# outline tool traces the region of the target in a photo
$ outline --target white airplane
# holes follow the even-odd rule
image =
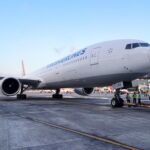
[[[36,89],[55,89],[56,91],[52,98],[62,98],[62,94],[59,94],[61,88],[75,88],[75,92],[81,95],[88,95],[92,93],[95,86],[96,87],[113,85],[117,85],[115,96],[111,102],[112,107],[119,107],[123,106],[123,101],[119,95],[119,90],[122,88],[128,88],[132,86],[131,81],[142,76],[146,75],[150,70],[150,45],[146,42],[139,40],[126,39],[124,40],[117,40],[102,42],[82,49],[66,57],[48,65],[37,71],[33,73],[20,78],[21,77],[13,77],[1,76],[0,79],[0,88],[2,93],[7,96],[12,96],[17,95],[17,99],[25,99],[26,95],[22,93],[29,88]]]

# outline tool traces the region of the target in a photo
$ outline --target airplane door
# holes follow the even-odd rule
[[[91,50],[90,59],[90,65],[95,65],[99,64],[99,48],[95,48]]]

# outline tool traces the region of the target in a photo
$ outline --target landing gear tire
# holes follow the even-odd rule
[[[112,108],[121,107],[123,107],[124,103],[123,99],[121,98],[119,98],[119,100],[115,98],[114,97],[111,101],[111,104]]]
[[[17,97],[17,99],[23,100],[27,98],[26,94],[18,94]]]
[[[63,95],[61,94],[54,94],[53,93],[52,98],[58,99],[62,99],[63,97]]]
[[[114,108],[118,106],[118,104],[116,100],[116,99],[113,98],[111,101],[111,105],[113,109]]]

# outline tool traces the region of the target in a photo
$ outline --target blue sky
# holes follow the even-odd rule
[[[20,74],[21,70],[21,60],[23,59],[26,67],[26,71],[29,73],[62,57],[76,50],[101,41],[126,38],[141,39],[150,42],[150,0],[4,0],[0,0],[0,69],[0,73]]]

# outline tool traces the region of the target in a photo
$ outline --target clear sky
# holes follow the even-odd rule
[[[29,73],[62,57],[76,50],[101,41],[126,38],[141,39],[150,42],[150,0],[0,0],[0,73],[20,74],[21,70],[21,60],[23,59],[25,64],[26,70]]]

